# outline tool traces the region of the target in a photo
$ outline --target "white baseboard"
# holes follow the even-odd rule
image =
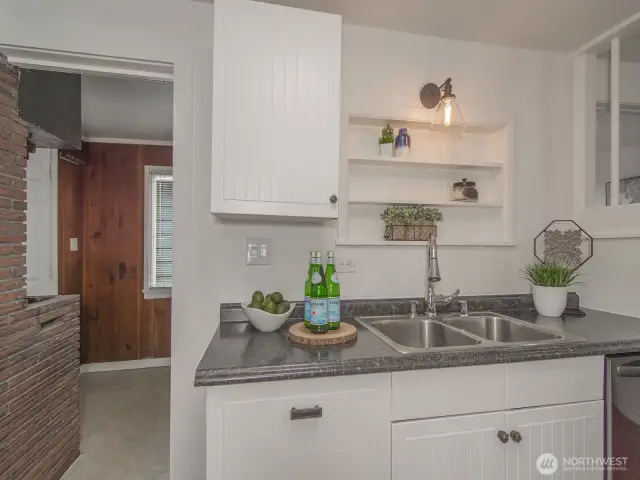
[[[170,366],[170,358],[153,358],[137,360],[97,363],[84,364],[80,366],[80,373],[88,373],[112,371],[136,369],[160,367]]]

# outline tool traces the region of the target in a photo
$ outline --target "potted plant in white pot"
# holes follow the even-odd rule
[[[380,156],[385,157],[392,157],[394,153],[394,130],[388,123],[382,130],[380,138],[379,137]]]
[[[565,265],[557,264],[546,264],[539,262],[535,262],[525,266],[523,270],[525,277],[532,285],[533,300],[535,308],[540,315],[551,317],[557,317],[561,316],[566,306],[568,289],[570,286],[583,284],[577,281],[579,275],[575,269]]]

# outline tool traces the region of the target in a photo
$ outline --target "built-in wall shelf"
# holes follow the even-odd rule
[[[360,115],[351,115],[349,118],[349,124],[353,126],[361,126],[382,128],[389,124],[395,129],[402,128],[406,128],[409,130],[426,130],[434,132],[449,133],[470,133],[487,134],[494,133],[504,128],[504,125],[472,124],[468,124],[464,126],[446,126],[426,120],[406,119],[386,117],[380,117]]]
[[[346,239],[339,239],[335,241],[337,246],[377,246],[416,247],[420,247],[424,248],[428,242],[424,241],[404,241],[368,240]],[[518,245],[514,242],[504,241],[478,241],[468,240],[470,241],[454,242],[442,242],[438,241],[439,248],[443,246],[458,247],[512,247]]]
[[[349,165],[376,166],[412,166],[439,169],[462,170],[485,169],[498,169],[503,168],[504,164],[497,162],[463,162],[459,161],[455,162],[426,160],[417,156],[412,155],[404,157],[388,157],[380,156],[356,158],[349,158]]]
[[[434,207],[476,208],[500,208],[504,205],[499,201],[489,202],[443,201],[431,201],[417,198],[411,199],[404,197],[400,197],[398,198],[369,199],[359,198],[350,198],[348,202],[351,205],[380,205],[403,204],[417,204],[426,205]]]
[[[441,209],[445,220],[438,225],[438,242],[445,246],[497,247],[514,245],[514,204],[514,187],[513,183],[514,155],[513,125],[509,123],[467,125],[464,129],[447,127],[425,120],[405,119],[394,116],[350,115],[344,123],[341,138],[341,154],[338,231],[338,246],[425,246],[424,242],[392,242],[383,240],[384,228],[380,215],[389,204],[421,204]],[[406,128],[411,138],[411,152],[399,157],[381,155],[378,141],[382,130],[389,123],[398,134],[398,128]],[[459,182],[464,178],[475,183],[479,194],[478,202],[460,202],[451,200],[454,183]]]

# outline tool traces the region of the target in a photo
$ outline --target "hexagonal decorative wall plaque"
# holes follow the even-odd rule
[[[542,231],[534,238],[534,254],[537,259],[546,264],[560,264],[568,266],[575,271],[593,256],[593,238],[576,223],[571,220],[554,220]]]

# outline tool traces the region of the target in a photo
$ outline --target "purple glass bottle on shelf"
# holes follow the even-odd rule
[[[410,154],[411,149],[411,141],[410,137],[407,133],[407,128],[400,128],[398,134],[395,139],[395,155],[399,157]]]

